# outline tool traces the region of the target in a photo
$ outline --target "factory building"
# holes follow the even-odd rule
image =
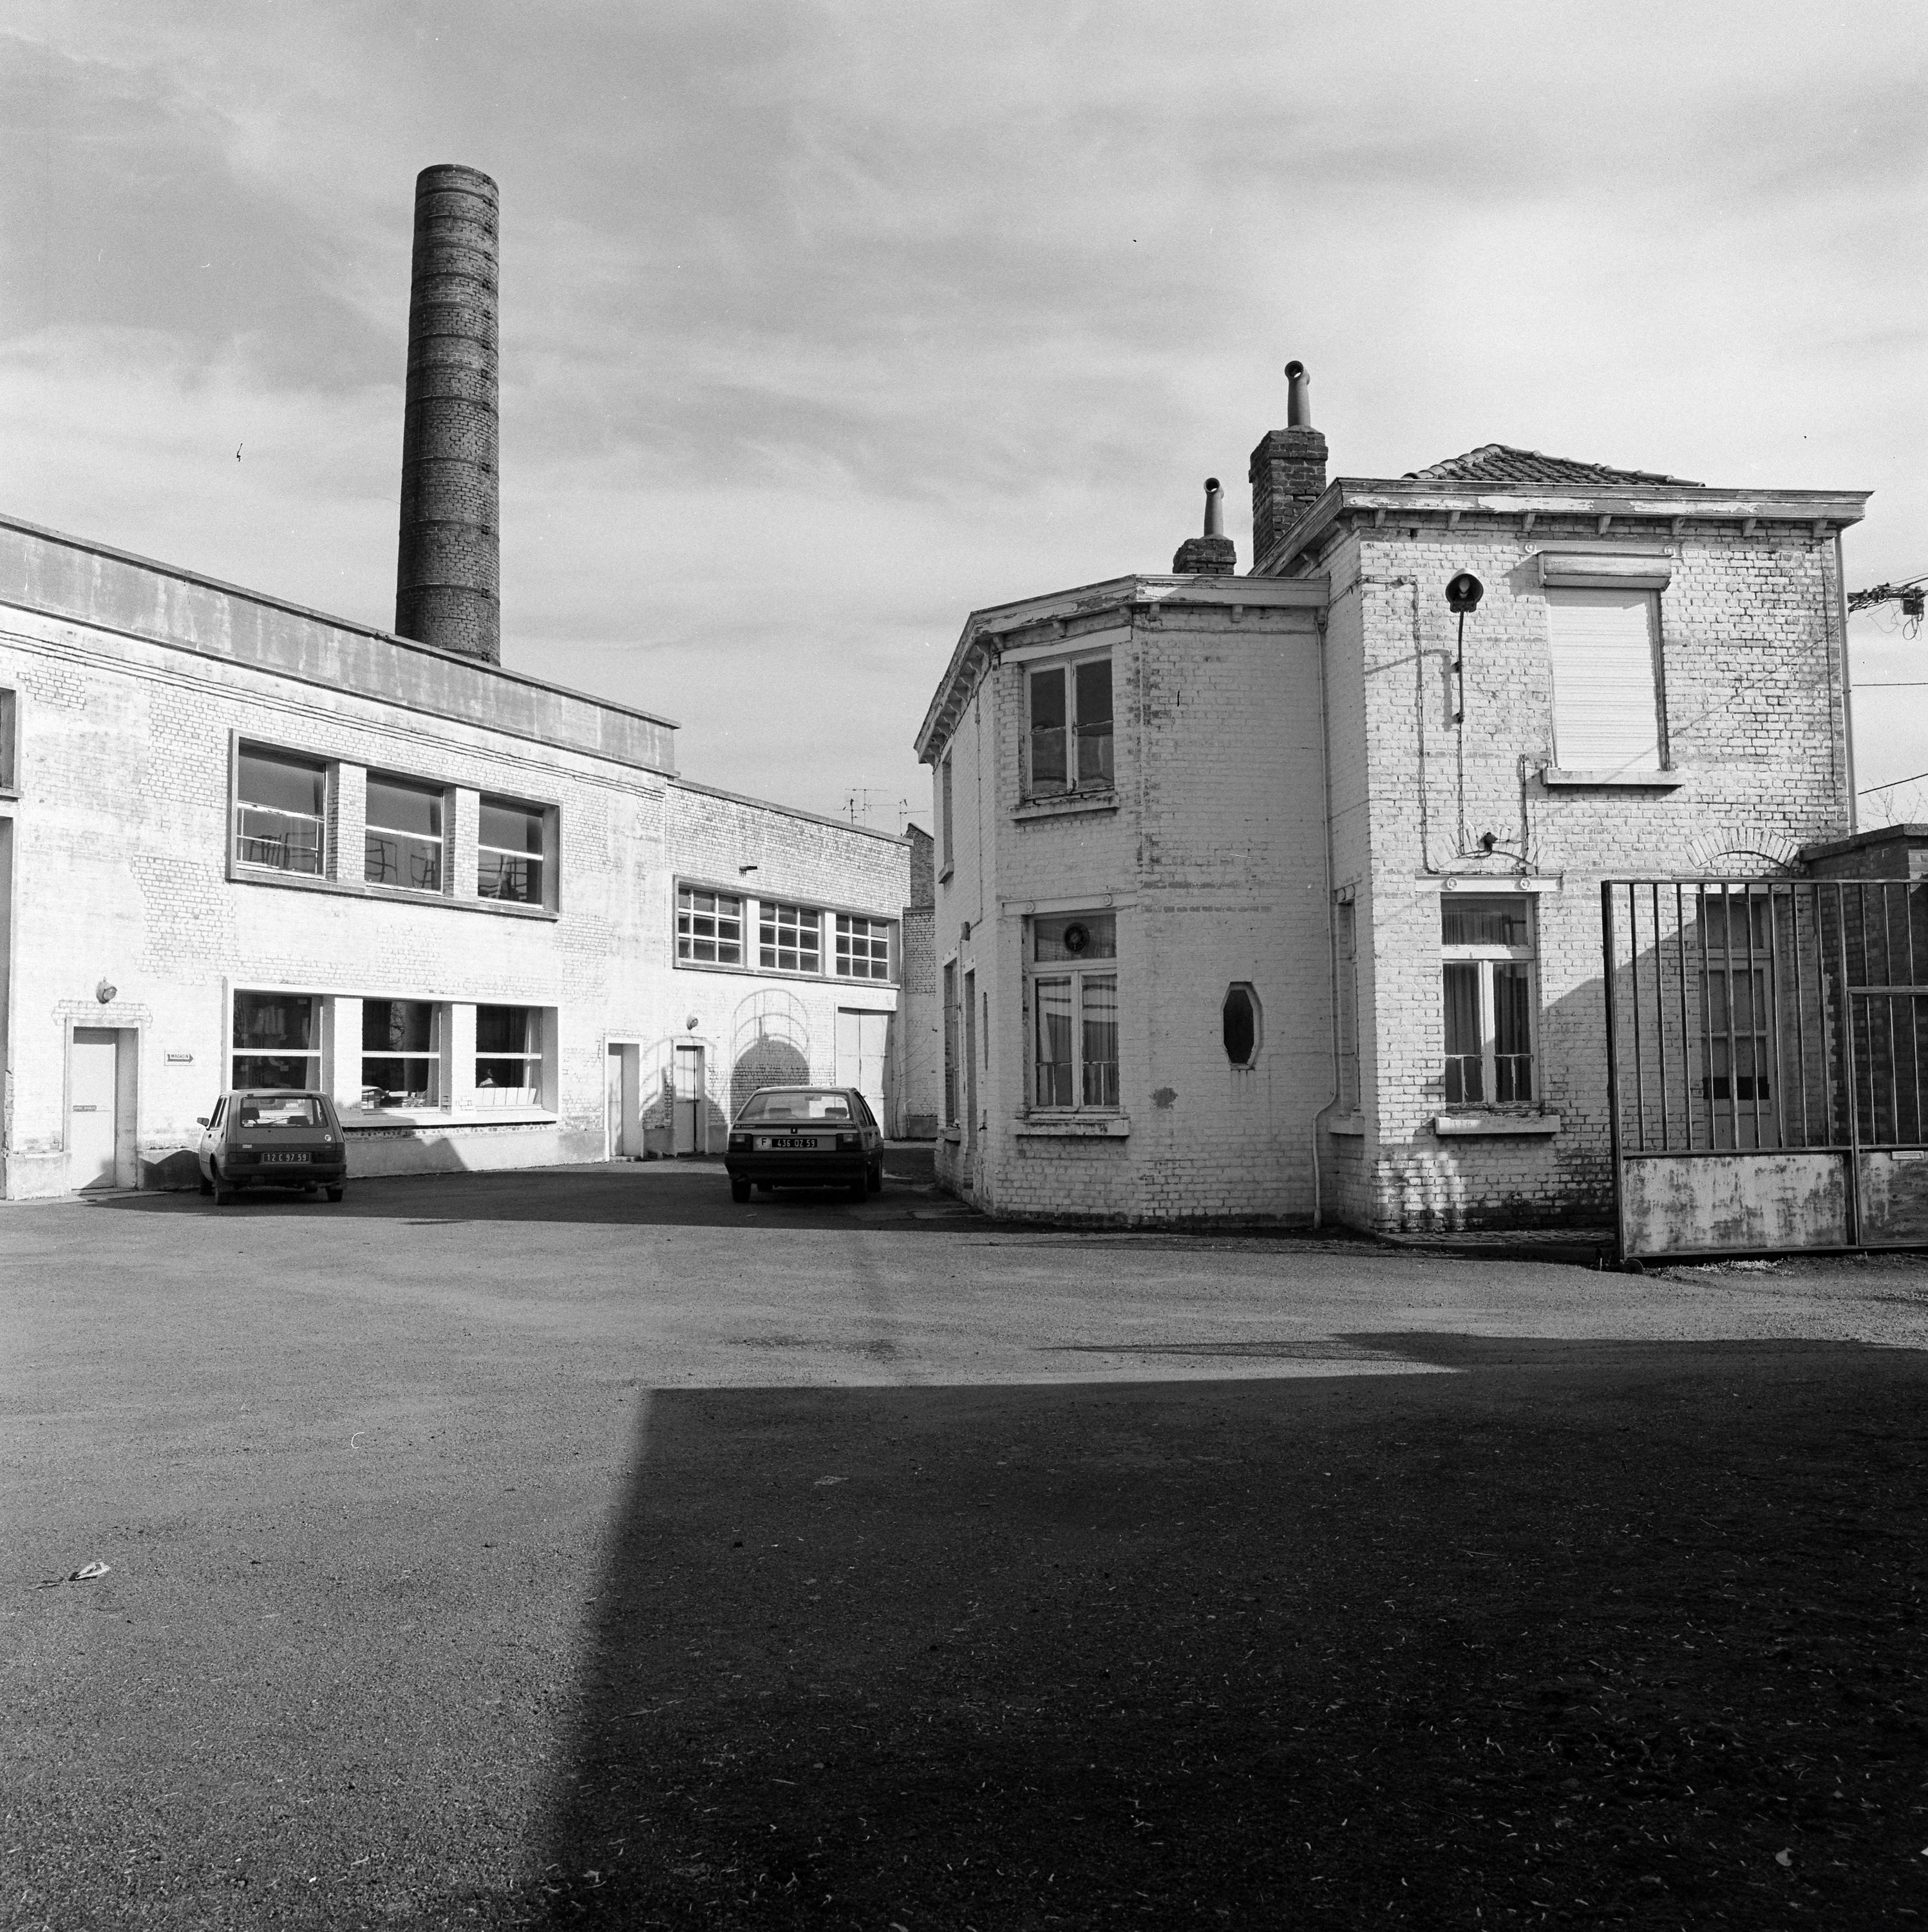
[[[9,1200],[82,1188],[193,1185],[198,1119],[228,1086],[322,1087],[341,1108],[352,1176],[720,1151],[727,1119],[757,1084],[820,1080],[862,1087],[889,1131],[936,1109],[904,1074],[904,925],[913,896],[911,841],[705,787],[678,773],[673,723],[502,668],[497,577],[495,184],[471,169],[432,168],[418,182],[395,631],[372,629],[10,518],[0,518],[0,1190]]]

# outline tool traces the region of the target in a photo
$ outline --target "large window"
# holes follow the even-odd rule
[[[1769,976],[1773,952],[1770,896],[1737,892],[1730,898],[1716,888],[1705,891],[1701,899],[1703,976],[1702,1098],[1708,1101],[1766,1102],[1771,1099],[1772,1012]]]
[[[478,844],[478,895],[481,898],[538,906],[544,904],[544,836],[547,813],[541,808],[485,796],[480,800]]]
[[[1441,900],[1445,1048],[1444,1094],[1449,1106],[1524,1104],[1534,1099],[1533,1040],[1535,995],[1531,901],[1529,898],[1446,895]]]
[[[443,874],[443,796],[439,789],[370,773],[367,782],[364,879],[369,883],[432,892],[441,891]]]
[[[886,980],[890,976],[889,922],[856,916],[841,914],[835,915],[835,971],[840,977]]]
[[[231,1084],[235,1088],[318,1089],[320,1084],[320,998],[313,994],[238,991],[234,995]]]
[[[369,998],[363,1002],[361,1078],[362,1103],[370,1106],[425,1107],[436,1105],[438,1095],[439,1046],[436,1007],[430,1002]]]
[[[690,886],[679,887],[677,908],[677,956],[679,961],[703,964],[741,965],[743,962],[742,902],[739,897]]]
[[[319,877],[324,872],[326,767],[323,764],[244,746],[238,752],[235,809],[235,858],[240,863]]]
[[[1028,675],[1028,748],[1027,796],[1042,797],[1079,790],[1109,790],[1114,784],[1111,666],[1108,656],[1033,670]]]
[[[1094,912],[1033,919],[1027,971],[1031,1014],[1033,1107],[1048,1111],[1116,1111],[1119,1106],[1118,1024],[1115,914]]]
[[[541,1017],[540,1010],[517,1006],[480,1005],[476,1009],[475,1096],[478,1106],[537,1105],[541,1096]]]
[[[938,774],[940,848],[938,856],[939,870],[948,874],[954,864],[953,776],[952,754],[948,750],[940,763]]]
[[[1566,770],[1606,772],[1654,770],[1661,768],[1660,698],[1657,670],[1657,600],[1651,591],[1611,589],[1549,590],[1547,604],[1553,675],[1555,762]]]
[[[766,900],[759,903],[759,964],[766,970],[816,974],[821,970],[821,914],[812,909]]]

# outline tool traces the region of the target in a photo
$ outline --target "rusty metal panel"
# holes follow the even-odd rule
[[[1830,1150],[1629,1155],[1622,1166],[1623,1252],[1630,1257],[1699,1252],[1729,1253],[1840,1247],[1850,1244],[1848,1155]]]
[[[1860,1201],[1862,1240],[1869,1246],[1908,1246],[1928,1244],[1928,1149],[1866,1150],[1859,1156]]]

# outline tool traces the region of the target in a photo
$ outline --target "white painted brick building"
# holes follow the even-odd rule
[[[1864,494],[1720,490],[1493,446],[1400,479],[1325,479],[1324,440],[1300,418],[1254,452],[1255,574],[1231,574],[1230,544],[1212,535],[1183,547],[1174,568],[976,612],[967,624],[917,741],[934,769],[939,838],[935,944],[948,1047],[940,1175],[997,1214],[1144,1223],[1336,1218],[1405,1231],[1604,1220],[1611,1201],[1600,964],[1601,879],[1782,870],[1853,823],[1840,533],[1863,514]],[[1482,590],[1461,634],[1447,586],[1465,572]]]
[[[676,775],[671,724],[445,652],[12,521],[0,524],[0,1194],[15,1199],[85,1185],[192,1185],[197,1118],[230,1082],[325,1084],[342,1107],[353,1174],[515,1166],[720,1148],[723,1123],[749,1088],[765,1079],[864,1084],[889,1124],[932,1102],[898,1089],[901,922],[911,895],[907,842],[700,786]]]

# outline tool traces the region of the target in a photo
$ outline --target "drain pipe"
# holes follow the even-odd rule
[[[1325,818],[1324,848],[1324,915],[1327,921],[1333,1080],[1331,1097],[1313,1115],[1309,1132],[1313,1186],[1312,1226],[1316,1232],[1323,1227],[1320,1142],[1322,1118],[1337,1104],[1343,1092],[1339,1022],[1339,964],[1333,907],[1333,818],[1326,656],[1329,612],[1322,608],[1316,616],[1319,696],[1321,714],[1321,779]]]

